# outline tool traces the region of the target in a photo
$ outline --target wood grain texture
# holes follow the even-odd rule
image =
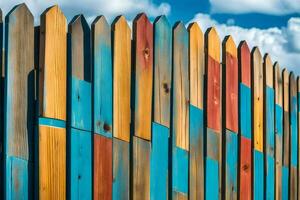
[[[173,102],[172,107],[173,111],[172,132],[174,140],[176,146],[186,150],[190,149],[189,148],[189,77],[188,54],[188,33],[183,23],[177,23],[173,29],[173,33],[174,37],[173,40]]]
[[[65,128],[59,128],[51,126],[39,125],[39,161],[39,199],[66,199],[66,132]]]
[[[245,85],[251,88],[251,54],[250,50],[246,41],[241,41],[238,47],[238,60],[239,64],[240,82],[241,82]]]
[[[90,54],[90,29],[88,24],[84,16],[82,15],[76,15],[71,21],[68,26],[68,30],[69,42],[70,45],[69,50],[69,63],[71,67],[71,75],[79,79],[80,80],[91,81],[91,77]]]
[[[144,13],[137,16],[134,20],[133,25],[133,37],[135,52],[135,65],[134,71],[135,75],[134,80],[135,85],[134,114],[134,135],[143,139],[151,140],[151,132],[152,110],[152,98],[148,97],[152,97],[153,87],[153,26]]]
[[[206,59],[205,57],[206,62],[206,66],[207,82],[206,86],[207,92],[207,104],[206,102],[207,108],[207,127],[213,129],[216,133],[221,133],[221,78],[220,55],[220,40],[218,34],[214,28],[209,28],[205,34],[205,41]]]
[[[66,105],[67,61],[66,53],[67,47],[67,23],[66,19],[64,15],[58,6],[54,6],[49,8],[41,15],[40,36],[40,52],[39,81],[39,112],[40,116],[62,120],[66,120]]]
[[[205,66],[204,47],[204,36],[202,31],[197,23],[191,23],[188,28],[189,36],[189,53],[190,87],[190,104],[200,109],[203,109],[204,81]]]
[[[154,106],[153,114],[154,122],[158,123],[170,128],[170,121],[171,113],[170,115],[171,106],[170,102],[171,98],[171,94],[172,66],[172,28],[165,16],[161,16],[155,19],[154,26],[154,102],[153,106]]]
[[[131,32],[126,20],[124,16],[118,16],[115,20],[112,26],[113,32],[113,70],[113,130],[113,136],[119,139],[129,142],[130,138],[130,131],[131,113],[130,109],[131,81]]]
[[[290,90],[290,94],[289,92],[290,98],[289,106],[290,108],[289,112],[290,114],[290,132],[291,136],[290,141],[290,192],[290,199],[297,199],[297,183],[298,185],[297,176],[298,156],[298,121],[297,117],[298,113],[297,103],[297,83],[293,71],[290,76],[290,86],[289,84]]]
[[[274,109],[275,107],[274,102],[275,104],[275,99],[273,79],[274,73],[273,68],[273,64],[269,55],[267,53],[264,57],[264,114],[264,142],[265,148],[264,146],[265,157],[266,155],[265,162],[266,183],[266,189],[265,193],[267,199],[274,199],[275,195],[274,187],[275,179],[274,181],[275,171],[275,124],[274,119],[275,113]]]
[[[238,86],[239,88],[238,81],[238,66],[237,53],[237,49],[232,37],[231,36],[227,36],[224,40],[222,45],[223,47],[223,55],[222,53],[223,61],[223,71],[225,75],[225,77],[223,80],[223,84],[225,91],[224,90],[225,96],[225,101],[222,102],[226,105],[223,105],[223,109],[225,109],[225,118],[226,123],[224,128],[228,130],[235,132],[233,133],[238,133],[238,125],[239,121],[238,114]]]
[[[298,75],[297,80],[297,94],[298,102],[297,100],[298,111],[297,115],[298,119],[297,124],[298,122],[298,145],[300,145],[300,79]],[[298,175],[298,199],[300,199],[300,171],[300,153],[298,150],[298,169],[297,167]],[[299,146],[298,147],[299,149]]]
[[[264,99],[263,96],[263,85],[264,81],[263,76],[263,59],[259,50],[256,46],[252,51],[251,56],[252,61],[253,79],[252,87],[253,95],[253,118],[254,148],[258,151],[263,152],[263,138],[264,122],[263,115],[264,117],[263,106]]]
[[[283,79],[283,109],[284,113],[283,118],[283,165],[287,167],[289,166],[290,160],[290,156],[289,152],[290,146],[290,126],[289,105],[289,80],[290,72],[285,69],[284,69],[282,73]]]
[[[275,168],[275,199],[278,200],[282,198],[282,160],[283,134],[283,110],[282,106],[283,98],[283,88],[282,75],[281,70],[278,63],[275,63],[274,68],[274,74],[275,80],[274,78],[275,90],[275,163],[276,161]]]
[[[113,109],[112,105],[113,103],[113,84],[112,80],[113,76],[112,67],[112,61],[111,38],[111,29],[104,16],[98,16],[92,24],[92,49],[93,71],[93,82],[92,86],[93,94],[93,108],[94,112],[93,121],[94,132],[108,137],[112,137],[112,133]]]
[[[205,159],[204,150],[204,116],[203,118],[204,112],[200,109],[190,104],[190,138],[189,171],[189,199],[204,199],[204,157]]]
[[[241,136],[240,143],[240,177],[239,184],[240,182],[239,189],[239,195],[240,199],[249,200],[253,199],[252,198],[252,150],[252,144],[251,139]]]
[[[34,112],[34,51],[34,21],[33,16],[25,4],[20,4],[10,11],[6,18],[6,23],[7,31],[5,40],[6,42],[6,47],[5,51],[6,63],[5,70],[6,74],[5,85],[5,106],[4,110],[5,116],[5,153],[10,156],[15,156],[27,160],[32,159],[31,152],[32,154],[32,144]]]
[[[112,199],[112,187],[113,179],[112,174],[113,170],[112,165],[112,139],[106,137],[98,134],[94,134],[94,163],[93,161],[94,168],[93,175],[94,179],[93,192],[94,196],[93,196],[95,200],[107,200]]]
[[[132,199],[136,200],[145,199],[150,199],[150,158],[151,144],[149,141],[133,136],[133,142],[132,169],[132,176],[133,178],[132,183]]]

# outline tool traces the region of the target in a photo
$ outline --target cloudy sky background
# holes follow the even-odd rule
[[[157,16],[162,14],[167,15],[171,23],[181,20],[187,24],[191,22],[198,22],[204,33],[208,27],[215,26],[219,33],[221,40],[227,35],[233,35],[237,45],[242,40],[247,40],[250,47],[259,46],[262,54],[267,53],[271,55],[273,62],[278,61],[282,68],[285,67],[299,75],[300,75],[300,0],[202,0],[104,0],[56,0],[58,1],[50,0],[46,1],[42,0],[0,0],[0,6],[5,14],[15,5],[22,2],[26,3],[36,18],[36,24],[39,24],[39,15],[49,6],[56,4],[60,6],[69,20],[76,14],[83,13],[90,23],[96,16],[101,14],[106,16],[110,22],[118,15],[124,14],[130,22],[138,12],[146,12],[152,21]]]

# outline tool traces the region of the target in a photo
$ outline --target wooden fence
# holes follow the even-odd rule
[[[157,200],[166,199],[258,199],[300,199],[299,143],[300,109],[300,79],[292,72],[280,68],[278,63],[273,64],[270,55],[263,56],[257,46],[251,51],[244,40],[237,47],[232,37],[227,35],[222,43],[214,27],[203,33],[196,22],[187,27],[180,21],[172,27],[165,16],[157,17],[152,24],[145,14],[140,14],[133,20],[133,32],[123,16],[117,17],[110,27],[104,16],[97,17],[89,27],[83,15],[76,15],[69,24],[58,6],[49,7],[40,17],[40,26],[34,27],[34,17],[24,3],[13,8],[7,15],[3,24],[0,11],[0,49],[4,48],[4,63],[1,67],[0,98],[1,155],[1,199],[134,199],[138,200],[147,199]]]

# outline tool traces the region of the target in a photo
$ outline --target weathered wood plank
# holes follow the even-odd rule
[[[249,200],[252,199],[252,137],[252,129],[251,106],[251,54],[247,42],[243,41],[239,44],[238,51],[239,75],[240,79],[239,88],[240,89],[239,94],[239,124],[240,144],[239,149],[240,147],[239,161],[240,159],[239,168],[239,188],[238,186],[240,200],[241,199]]]
[[[92,29],[93,73],[93,104],[94,116],[93,115],[94,138],[94,199],[112,199],[113,169],[112,164],[112,123],[113,109],[112,105],[113,101],[112,93],[113,93],[112,79],[113,73],[112,75],[111,30],[104,16],[98,16],[92,24]]]
[[[172,120],[173,133],[172,133],[174,140],[176,146],[181,148],[185,150],[189,150],[189,76],[188,53],[188,33],[183,23],[180,22],[174,25],[173,32],[174,37],[173,40],[173,101],[172,108],[173,122]]]
[[[39,134],[39,195],[39,199],[66,199],[66,134],[65,123],[59,120],[56,120],[44,118],[40,118],[38,130]],[[42,122],[43,119],[46,122]]]
[[[275,181],[274,177],[275,175],[275,135],[274,110],[275,104],[274,106],[275,99],[273,79],[274,79],[273,64],[269,55],[267,53],[264,57],[264,124],[265,143],[264,152],[266,157],[265,162],[265,168],[266,178],[265,185],[266,183],[265,199],[274,199],[275,197],[274,185]]]
[[[71,21],[69,25],[68,36],[68,75],[68,99],[69,113],[70,119],[68,123],[71,127],[87,131],[91,131],[91,89],[91,77],[90,54],[90,30],[88,25],[83,15],[76,15]]]
[[[289,199],[289,174],[290,156],[289,152],[290,146],[290,126],[289,105],[289,80],[290,72],[285,69],[284,69],[282,73],[283,79],[283,160],[282,189],[282,195],[284,199]]]
[[[93,94],[93,108],[94,112],[93,121],[94,133],[103,135],[107,137],[112,137],[113,105],[113,85],[112,80],[113,76],[112,67],[112,61],[111,38],[111,29],[104,16],[98,16],[92,24],[92,45],[93,77],[93,82],[92,86]]]
[[[134,79],[135,89],[134,94],[135,98],[134,101],[134,135],[143,139],[151,140],[151,132],[152,110],[152,98],[153,76],[153,26],[144,13],[142,13],[135,18],[133,22],[133,39],[135,51],[135,58],[134,71],[135,75]]]
[[[69,175],[69,181],[68,185],[69,189],[67,196],[71,199],[92,199],[92,145],[91,134],[90,132],[74,128],[70,128],[69,132],[70,152],[69,158],[70,160],[70,166],[66,169],[70,170]]]
[[[93,192],[94,196],[93,196],[95,200],[100,199],[112,199],[112,185],[113,181],[112,168],[112,139],[106,137],[98,134],[94,134],[94,169],[93,173],[94,179],[94,184],[93,188],[94,188]]]
[[[25,4],[19,4],[10,11],[6,17],[5,22],[6,26],[5,43],[5,73],[4,94],[4,140],[5,168],[12,173],[5,175],[5,199],[22,197],[28,199],[33,189],[29,183],[29,180],[32,181],[33,177],[28,166],[33,159],[33,142],[34,100],[34,21],[33,16]],[[18,185],[21,187],[14,187]]]
[[[3,42],[3,30],[4,32],[3,26],[2,11],[0,7],[0,73],[1,71],[0,88],[1,92],[0,93],[0,114],[1,114],[0,118],[0,122],[1,132],[3,133],[4,131],[3,125],[4,121],[3,118],[4,118],[3,114],[4,115],[3,111],[4,109],[4,103],[3,105],[4,99],[4,73],[3,75],[4,67],[4,58],[3,53],[4,55]],[[0,135],[0,170],[3,171],[3,134],[1,134]],[[0,183],[0,193],[3,194],[3,183]],[[3,180],[3,174],[0,174],[0,179]]]
[[[135,136],[133,136],[133,141],[132,146],[133,144],[132,167],[132,173],[133,178],[132,182],[132,198],[137,200],[142,199],[150,199],[150,159],[151,143],[148,141]]]
[[[278,200],[282,199],[282,157],[283,137],[282,139],[283,131],[283,90],[282,75],[281,70],[278,63],[275,63],[274,68],[274,72],[275,80],[274,78],[275,88],[275,158],[276,162],[275,171],[275,199]]]
[[[263,59],[259,50],[256,46],[251,52],[252,72],[253,76],[252,89],[253,99],[252,101],[254,113],[253,114],[253,136],[254,141],[253,160],[253,195],[254,199],[264,199],[264,165],[263,142],[264,120],[263,118],[264,116],[263,101],[264,103],[263,88],[264,79],[263,74]]]
[[[154,106],[153,114],[154,118],[154,122],[158,123],[170,128],[170,112],[171,108],[170,103],[171,95],[172,65],[172,28],[165,16],[160,16],[155,20],[154,25]]]
[[[290,94],[289,108],[290,108],[289,112],[290,116],[290,132],[291,136],[290,141],[290,186],[289,184],[290,190],[289,189],[290,195],[289,194],[290,199],[297,199],[297,181],[297,176],[298,156],[298,127],[297,120],[298,122],[297,116],[298,112],[297,107],[297,85],[296,80],[294,76],[294,73],[291,73],[290,77],[290,81],[289,85],[290,91],[289,96]]]
[[[66,90],[67,78],[66,80],[67,72],[67,59],[66,55],[67,45],[67,23],[66,19],[64,15],[57,5],[49,8],[41,15],[40,36],[40,52],[39,81],[39,114],[44,117],[58,119],[62,120],[66,120]]]
[[[189,177],[189,199],[204,199],[204,133],[203,112],[204,78],[205,67],[204,48],[204,36],[202,31],[197,23],[193,23],[188,26],[189,36],[189,49],[190,87],[190,149],[189,170],[190,168]]]
[[[238,115],[238,66],[237,53],[237,49],[232,37],[230,36],[226,36],[223,42],[223,55],[222,53],[223,59],[223,71],[225,75],[225,78],[223,79],[223,83],[226,95],[225,96],[224,106],[225,112],[225,117],[226,121],[225,128],[236,133],[238,133],[238,122],[239,124]]]
[[[298,145],[300,145],[300,78],[298,75],[297,80],[297,96],[298,100],[297,102],[298,106],[297,104],[298,110],[297,115],[298,119],[297,124],[298,122]],[[298,169],[297,167],[298,175],[298,199],[300,199],[300,171],[300,153],[298,150]],[[299,146],[298,147],[299,149]]]
[[[207,115],[206,146],[207,146],[206,153],[207,151],[206,160],[206,169],[208,169],[205,174],[206,178],[206,185],[210,185],[204,189],[206,194],[205,198],[208,199],[221,198],[221,183],[222,185],[221,176],[222,168],[221,164],[222,160],[222,137],[221,130],[222,132],[221,115],[221,77],[220,54],[220,40],[215,28],[211,28],[206,31],[205,36],[205,63],[206,85],[207,99],[206,97],[207,112],[206,117]],[[216,182],[217,176],[218,178]]]
[[[169,148],[168,144],[169,140],[169,129],[163,125],[153,122],[152,127],[152,141],[151,148],[150,171],[150,200],[163,199],[168,199],[168,181],[169,183],[168,175],[169,171],[168,164],[168,157],[169,153],[168,152]]]
[[[130,99],[131,91],[130,93],[131,85],[131,31],[124,16],[120,16],[115,19],[112,26],[113,32],[113,89],[113,136],[119,139],[129,142],[130,140],[130,126],[131,118],[130,103]]]
[[[130,178],[129,180],[130,172],[130,161],[129,156],[130,150],[129,143],[125,141],[120,140],[116,138],[113,138],[113,196],[112,200],[117,200],[121,199],[128,200],[130,199],[129,194],[130,196]]]
[[[66,133],[65,124],[67,108],[66,108],[67,60],[67,24],[66,19],[62,12],[57,5],[49,8],[41,15],[40,38],[40,55],[39,59],[40,63],[39,70],[39,109],[38,136],[39,140],[38,145],[39,153],[39,158],[38,162],[39,168],[39,199],[66,199]]]
[[[223,106],[225,121],[224,133],[225,137],[225,148],[226,150],[223,155],[223,160],[225,161],[224,180],[225,183],[223,193],[224,191],[223,198],[228,199],[237,199],[237,180],[238,158],[238,122],[238,86],[239,88],[238,79],[238,70],[237,49],[233,39],[231,36],[226,36],[224,40],[222,45],[223,51],[222,50],[223,73],[226,77],[222,80],[223,82],[223,90],[226,95],[223,101]]]
[[[183,23],[177,22],[173,29],[173,84],[172,123],[172,152],[173,150],[172,159],[172,194],[176,194],[173,192],[181,192],[184,196],[188,197],[188,161],[189,139],[189,77],[188,54],[188,33]],[[173,198],[177,198],[174,195]]]
[[[204,82],[205,64],[204,49],[204,36],[202,31],[197,23],[193,23],[188,26],[189,35],[189,56],[190,66],[189,64],[190,70],[190,104],[197,107],[198,108],[203,110],[203,106]]]

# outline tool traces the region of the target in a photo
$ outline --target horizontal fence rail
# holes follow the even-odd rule
[[[34,27],[34,18],[25,3],[14,7],[6,16],[4,20],[0,9],[0,67],[1,71],[0,90],[0,160],[0,199],[134,199],[138,200],[149,199],[234,199],[250,200],[271,199],[300,199],[299,135],[300,129],[300,78],[294,73],[280,67],[278,62],[273,63],[270,54],[262,55],[258,47],[250,48],[245,40],[236,45],[231,35],[221,39],[216,29],[201,30],[197,23],[185,24],[178,22],[172,26],[165,16],[159,16],[152,23],[144,13],[137,15],[131,28],[124,16],[118,16],[110,26],[104,16],[97,16],[90,26],[83,15],[76,15],[69,23],[58,6],[49,7],[41,15],[39,26]]]

